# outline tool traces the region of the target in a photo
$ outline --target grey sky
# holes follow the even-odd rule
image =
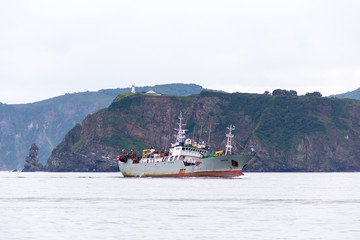
[[[247,92],[262,93],[266,90],[272,91],[277,88],[295,90],[300,94],[319,90],[324,95],[347,92],[360,87],[360,1],[343,0],[339,1],[323,0],[297,0],[199,1],[135,1],[112,1],[104,0],[72,1],[2,0],[0,4],[0,103],[21,103],[37,101],[63,94],[81,91],[128,87],[134,83],[138,86],[180,82],[201,84],[204,88],[220,89],[231,92]]]

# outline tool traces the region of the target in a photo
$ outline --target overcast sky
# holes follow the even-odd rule
[[[71,0],[0,0],[0,102],[11,104],[33,102],[68,93],[114,88],[130,87],[133,83],[138,86],[145,86],[169,83],[195,83],[211,89],[219,89],[231,92],[244,92],[261,93],[279,88],[297,91],[299,95],[319,90],[324,96],[355,90],[360,87],[360,1],[354,0],[283,0],[185,1],[165,1],[149,0],[145,1]]]

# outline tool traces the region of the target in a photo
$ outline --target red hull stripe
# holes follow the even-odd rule
[[[221,170],[217,171],[209,171],[189,172],[181,172],[174,174],[144,174],[140,176],[142,177],[175,177],[179,178],[184,177],[211,177],[230,178],[235,177],[243,175],[242,170]],[[126,173],[123,174],[127,177],[139,177],[137,176],[131,175],[127,175]]]

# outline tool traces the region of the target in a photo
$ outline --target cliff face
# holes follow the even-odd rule
[[[178,115],[181,111],[186,122],[187,134],[200,140],[209,141],[214,150],[222,150],[225,145],[226,126],[232,124],[236,126],[233,153],[247,151],[250,145],[254,146],[257,152],[257,160],[246,169],[250,171],[360,171],[360,105],[358,101],[304,96],[273,96],[236,93],[232,94],[208,92],[202,92],[201,94],[186,97],[152,96],[141,94],[135,94],[119,95],[109,107],[88,116],[82,123],[71,130],[53,152],[47,163],[46,168],[50,171],[117,171],[116,158],[121,149],[139,151],[150,146],[165,149],[172,142]]]
[[[9,105],[0,103],[0,170],[21,169],[24,164],[24,160],[32,143],[36,143],[39,148],[39,162],[45,164],[50,155],[51,151],[60,143],[66,133],[73,128],[76,123],[80,123],[86,116],[101,108],[109,106],[115,97],[122,92],[130,92],[129,88],[121,89],[108,89],[95,92],[87,92],[68,94],[39,102],[27,104],[17,104]],[[160,93],[166,93],[172,95],[188,95],[198,93],[202,90],[201,86],[193,84],[167,84],[144,87],[136,87],[137,92],[153,90]]]
[[[80,122],[89,114],[102,107],[108,106],[114,97],[103,94],[95,95],[98,93],[80,93],[76,94],[70,94],[40,102],[28,104],[4,105],[0,105],[0,170],[17,169],[21,169],[24,164],[24,160],[32,143],[36,143],[39,148],[39,162],[45,164],[53,148],[60,143],[65,134],[78,122]]]

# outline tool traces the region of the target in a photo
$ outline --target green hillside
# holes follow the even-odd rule
[[[83,92],[67,94],[38,102],[26,104],[0,104],[0,170],[5,170],[22,169],[25,159],[32,144],[35,143],[39,148],[39,162],[45,164],[53,148],[57,146],[69,130],[77,123],[81,123],[84,118],[89,114],[93,113],[99,109],[109,106],[118,94],[126,92],[130,92],[130,88],[106,89],[94,92]],[[177,96],[184,95],[196,94],[203,90],[201,86],[193,84],[165,84],[161,85],[138,87],[135,89],[139,92],[145,92],[152,90],[159,93]]]
[[[110,106],[85,118],[82,125],[74,129],[74,133],[69,132],[65,139],[57,147],[49,159],[47,169],[51,171],[116,171],[116,155],[123,149],[133,150],[140,153],[143,148],[151,146],[164,149],[173,141],[174,130],[179,112],[183,113],[188,131],[187,135],[203,140],[208,140],[213,151],[223,149],[225,145],[225,137],[226,127],[232,124],[236,127],[233,152],[246,151],[250,146],[254,146],[257,152],[257,160],[248,169],[254,171],[360,171],[360,127],[359,123],[360,115],[360,101],[347,99],[325,98],[318,96],[309,96],[283,95],[227,93],[203,91],[199,94],[185,97],[163,96],[151,96],[144,94],[120,94]]]
[[[340,98],[344,98],[355,99],[360,100],[360,88],[357,89],[352,91],[350,91],[346,93],[329,96],[331,97]]]

